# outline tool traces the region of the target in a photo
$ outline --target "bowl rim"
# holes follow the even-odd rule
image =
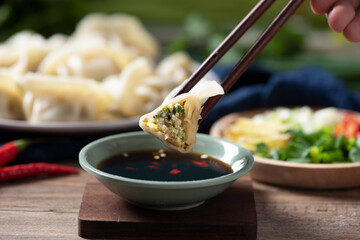
[[[360,167],[360,162],[339,163],[299,163],[280,160],[267,158],[259,157],[255,155],[254,158],[255,162],[260,164],[277,166],[282,167],[293,168],[297,168],[318,169],[333,169],[356,168]]]
[[[129,185],[140,187],[153,188],[164,188],[181,189],[199,187],[197,188],[227,183],[235,180],[246,174],[252,169],[254,162],[254,158],[249,151],[237,144],[230,141],[203,133],[197,133],[197,141],[208,138],[214,139],[221,144],[226,143],[232,145],[237,148],[243,153],[245,153],[244,159],[246,159],[243,167],[238,170],[228,174],[214,178],[198,180],[184,181],[162,181],[146,180],[129,178],[107,173],[100,170],[91,165],[86,159],[86,153],[92,148],[105,141],[111,141],[119,138],[134,137],[153,137],[153,136],[142,131],[135,131],[133,132],[129,132],[112,135],[98,139],[89,143],[80,150],[79,155],[79,163],[84,170],[98,178],[105,178],[110,181],[115,182],[125,182]],[[157,140],[154,136],[154,140]]]

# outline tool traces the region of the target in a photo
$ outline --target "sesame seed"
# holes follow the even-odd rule
[[[208,155],[204,154],[203,154],[199,157],[203,159],[208,158]]]

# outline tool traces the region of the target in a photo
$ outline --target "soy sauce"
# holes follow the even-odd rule
[[[100,162],[97,167],[98,169],[111,174],[129,178],[145,180],[162,181],[187,181],[207,179],[221,176],[234,172],[228,164],[204,154],[192,153],[188,154],[184,154],[172,151],[160,150],[148,150],[146,151],[137,151],[119,154],[108,158]]]

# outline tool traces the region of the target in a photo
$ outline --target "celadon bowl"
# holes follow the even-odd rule
[[[206,154],[230,165],[234,169],[232,173],[222,176],[203,180],[183,181],[160,181],[142,180],[123,177],[107,173],[97,169],[97,165],[103,160],[109,157],[126,152],[145,150],[153,150],[166,149],[164,145],[160,140],[149,134],[140,131],[114,135],[99,139],[86,145],[79,153],[79,161],[82,168],[94,176],[111,191],[133,204],[144,208],[160,210],[179,210],[186,209],[198,206],[207,200],[219,194],[229,187],[234,181],[250,171],[254,162],[253,157],[247,150],[232,142],[205,134],[197,133],[197,142],[194,148],[193,152]]]

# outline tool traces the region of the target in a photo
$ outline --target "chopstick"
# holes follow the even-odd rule
[[[252,46],[245,54],[240,60],[226,77],[221,84],[226,94],[239,78],[256,58],[271,40],[277,33],[290,17],[291,17],[304,1],[305,0],[290,0],[286,6],[282,10],[273,21],[266,29]],[[201,118],[200,121],[206,117],[207,115],[222,97],[224,95],[220,95],[209,98],[204,104],[201,114]]]
[[[273,4],[274,0],[261,0],[252,10],[214,51],[204,62],[195,73],[188,78],[182,85],[177,95],[190,91],[196,84],[222,57],[241,37],[264,13],[269,7]],[[286,22],[294,13],[305,0],[290,0],[287,4],[251,47],[244,55],[221,83],[225,93],[226,94],[239,78],[256,58]],[[199,123],[203,120],[217,103],[221,99],[223,95],[219,95],[208,99],[203,105],[201,116]]]
[[[209,56],[193,74],[182,84],[180,89],[175,96],[188,92],[204,77],[206,73],[210,71],[214,66],[225,54],[243,35],[264,13],[276,0],[260,0],[258,3],[234,29],[223,41]]]

